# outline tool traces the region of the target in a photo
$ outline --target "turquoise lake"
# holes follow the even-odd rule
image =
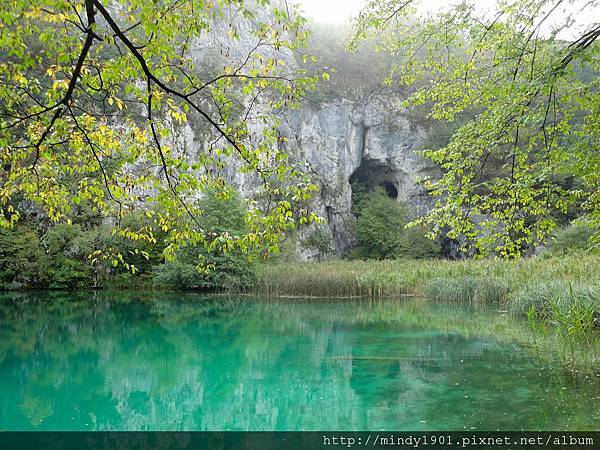
[[[542,355],[527,343],[527,324],[496,310],[479,310],[465,306],[430,303],[421,299],[401,299],[377,302],[353,300],[265,299],[140,292],[136,293],[54,293],[1,294],[0,299],[0,430],[532,430],[597,430],[600,426],[600,379],[598,372],[576,373],[564,367],[554,355]]]

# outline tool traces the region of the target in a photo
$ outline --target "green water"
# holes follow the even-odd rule
[[[522,345],[528,331],[526,325],[497,311],[482,311],[450,305],[434,305],[421,300],[398,300],[370,304],[363,301],[265,300],[171,294],[91,294],[9,294],[0,297],[0,430],[441,430],[598,429],[600,424],[600,379],[597,373],[578,374],[564,369],[548,355],[541,359],[532,347]],[[519,342],[507,336],[521,335]]]

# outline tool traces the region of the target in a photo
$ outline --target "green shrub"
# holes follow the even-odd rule
[[[59,255],[59,254],[76,258],[84,258],[93,251],[94,245],[94,234],[88,230],[84,231],[80,225],[76,224],[59,223],[49,228],[43,238],[43,243],[46,249],[48,255]]]
[[[200,245],[182,248],[177,252],[176,261],[165,263],[163,253],[166,243],[162,231],[153,231],[154,243],[147,240],[133,240],[127,237],[128,232],[146,235],[149,227],[156,228],[152,220],[142,213],[130,213],[122,218],[117,232],[107,225],[98,225],[92,222],[55,224],[42,233],[21,224],[14,229],[0,229],[0,289],[37,288],[64,289],[77,289],[94,287],[122,288],[145,287],[153,283],[160,287],[217,290],[228,288],[242,289],[254,282],[254,267],[249,254],[234,247],[225,251],[221,246]],[[209,235],[222,236],[226,235],[238,236],[246,232],[245,216],[246,210],[242,201],[232,187],[208,192],[199,202],[204,214],[199,218],[200,225]],[[136,272],[125,272],[125,268],[135,266]],[[117,253],[123,264],[114,264]],[[93,258],[88,257],[96,250],[102,252]],[[201,266],[211,268],[206,271],[196,269]],[[157,269],[156,276],[152,282],[153,268]]]
[[[583,250],[588,250],[592,248],[591,238],[594,234],[594,230],[584,223],[578,222],[574,222],[567,226],[556,231],[546,251],[554,255],[562,255]]]
[[[75,259],[62,255],[54,255],[50,260],[48,266],[49,288],[54,289],[72,289],[83,288],[91,286],[92,267],[87,262]]]
[[[403,235],[406,245],[404,248],[402,256],[415,259],[432,258],[439,257],[441,253],[440,245],[426,236],[426,230],[419,226],[414,227],[403,230]]]
[[[154,268],[154,284],[160,287],[164,287],[172,289],[188,289],[199,288],[202,283],[202,276],[198,270],[194,265],[175,260],[173,261],[169,261]]]
[[[389,259],[402,255],[406,251],[407,242],[404,238],[403,231],[408,219],[409,212],[407,208],[386,195],[383,189],[378,189],[372,193],[366,194],[357,206],[358,215],[354,230],[357,243],[355,255],[362,258]]]
[[[0,228],[0,289],[36,288],[40,288],[45,286],[47,282],[47,269],[46,265],[47,261],[37,233],[31,229],[23,225],[19,225],[12,229]]]
[[[139,273],[133,274],[130,272],[118,272],[111,274],[104,284],[104,288],[115,290],[149,290],[153,288],[154,281],[153,280],[153,273]]]
[[[407,229],[406,225],[410,219],[410,212],[407,206],[389,197],[381,187],[372,192],[366,194],[358,184],[355,199],[354,211],[357,216],[354,232],[358,244],[350,255],[357,258],[390,259],[401,257],[422,258],[433,257],[440,254],[439,246],[427,238],[423,229],[416,227]]]
[[[121,219],[120,230],[122,231],[126,230],[141,234],[146,234],[148,229],[152,229],[152,234],[155,239],[155,243],[144,239],[134,240],[124,236],[118,232],[115,234],[108,230],[103,230],[101,248],[106,248],[111,247],[117,250],[128,264],[135,266],[140,275],[152,273],[153,267],[154,266],[164,262],[163,251],[165,247],[165,235],[163,231],[154,224],[153,219],[149,218],[142,212],[128,213]]]
[[[87,287],[92,284],[92,268],[86,257],[94,250],[95,233],[88,230],[83,230],[80,225],[63,223],[54,225],[45,234],[42,241],[46,249],[48,263],[47,264],[49,287],[55,289],[71,289]]]
[[[155,266],[154,271],[154,280],[155,286],[173,289],[198,289],[209,290],[242,289],[251,285],[255,278],[255,265],[251,260],[250,255],[236,248],[224,250],[221,246],[212,246],[208,245],[189,246],[179,249],[174,260]],[[208,191],[198,204],[204,212],[200,219],[200,224],[205,231],[210,234],[219,234],[240,235],[244,233],[246,228],[245,219],[246,210],[238,194],[232,188],[228,187],[223,190],[214,190]]]
[[[148,250],[149,260],[155,264],[162,261],[162,243],[154,245],[143,241],[135,241],[113,234],[109,226],[92,226],[88,228],[80,224],[61,223],[50,226],[45,232],[29,228],[25,222],[12,229],[0,229],[0,289],[13,289],[24,288],[77,289],[104,286],[115,287],[115,277],[122,275],[122,268],[114,268],[110,262],[97,257],[93,265],[88,257],[96,249],[116,251],[122,253],[125,261],[149,273],[151,267],[148,261],[135,249]],[[131,217],[125,216],[124,225],[135,223]],[[130,276],[130,281],[135,284],[135,276]]]
[[[196,289],[214,291],[233,289],[245,289],[252,285],[255,279],[254,264],[239,255],[231,254],[222,254],[218,256],[212,255],[207,259],[213,266],[205,270],[189,262],[184,262],[180,260],[168,261],[154,268],[154,283],[157,287],[173,289]]]
[[[293,229],[285,232],[280,238],[277,249],[269,255],[269,261],[276,263],[298,261],[298,253],[299,239],[297,230]]]
[[[317,251],[319,260],[333,252],[331,237],[328,229],[324,226],[316,226],[301,243],[302,247],[312,250]]]

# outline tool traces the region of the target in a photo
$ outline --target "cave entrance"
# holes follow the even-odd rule
[[[384,181],[378,184],[382,187],[386,193],[390,198],[397,199],[398,195],[398,191],[394,184],[392,182],[388,181]]]
[[[390,198],[398,199],[398,187],[395,178],[395,173],[386,165],[376,161],[363,159],[362,163],[351,176],[349,181],[353,189],[358,185],[362,191],[370,192],[379,187],[383,188],[386,193]]]

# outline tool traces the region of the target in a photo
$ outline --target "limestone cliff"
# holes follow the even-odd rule
[[[354,219],[351,209],[351,183],[355,181],[366,184],[371,190],[380,185],[393,197],[408,204],[417,214],[429,208],[430,200],[418,184],[418,179],[435,173],[435,168],[418,154],[426,135],[426,129],[412,122],[410,116],[400,105],[401,99],[395,92],[384,91],[321,102],[306,101],[300,109],[280,112],[281,125],[280,132],[286,139],[286,150],[290,157],[304,166],[320,190],[313,200],[312,208],[325,219],[330,230],[332,243],[335,251],[342,252],[352,244],[352,226]],[[174,129],[173,144],[182,151],[193,149],[200,151],[205,141],[203,132],[204,126],[201,122],[192,122],[191,126]],[[231,159],[224,169],[225,177],[239,189],[244,196],[251,197],[257,187],[258,179],[250,174],[244,174],[239,170],[240,162]]]
[[[428,207],[428,200],[417,183],[418,178],[433,173],[434,168],[417,153],[427,131],[419,126],[412,124],[406,112],[400,105],[401,99],[392,92],[382,91],[374,94],[367,94],[352,98],[341,98],[318,104],[306,102],[301,109],[286,111],[282,116],[281,132],[287,139],[288,152],[296,160],[305,161],[314,181],[321,189],[314,206],[326,220],[331,230],[334,246],[337,251],[344,251],[352,242],[351,228],[354,218],[351,212],[351,182],[356,181],[364,183],[371,188],[382,185],[389,195],[407,203],[418,213]]]
[[[340,253],[352,244],[351,182],[362,182],[372,189],[378,186],[384,187],[390,196],[407,203],[418,213],[427,208],[429,201],[417,183],[418,178],[433,174],[434,168],[417,154],[426,136],[426,130],[400,106],[405,97],[395,90],[382,88],[380,80],[373,74],[356,75],[357,66],[351,70],[339,61],[322,60],[333,69],[331,83],[322,83],[314,94],[327,97],[316,101],[307,98],[300,109],[286,109],[276,113],[280,120],[280,134],[286,138],[285,149],[292,159],[304,166],[320,189],[313,202],[313,209],[328,222],[334,249]],[[249,19],[238,18],[240,39],[232,41],[226,39],[227,33],[210,33],[195,49],[198,67],[244,66],[248,53],[257,45]],[[211,134],[202,118],[191,116],[190,125],[173,130],[173,147],[192,156],[207,151],[211,145]],[[226,178],[239,189],[245,197],[250,197],[256,192],[259,181],[257,177],[241,171],[240,161],[230,159],[221,170]],[[284,75],[292,77],[302,64],[291,53],[282,49],[269,56],[285,61],[281,68]],[[247,119],[247,125],[252,134],[260,135],[263,126],[260,120]],[[252,100],[254,107],[266,114],[272,114],[266,102]],[[346,63],[355,56],[341,48],[335,52]],[[325,40],[330,33],[318,34],[317,41]],[[374,53],[361,56],[361,62],[374,57]],[[346,80],[348,74],[356,74],[354,82]]]

